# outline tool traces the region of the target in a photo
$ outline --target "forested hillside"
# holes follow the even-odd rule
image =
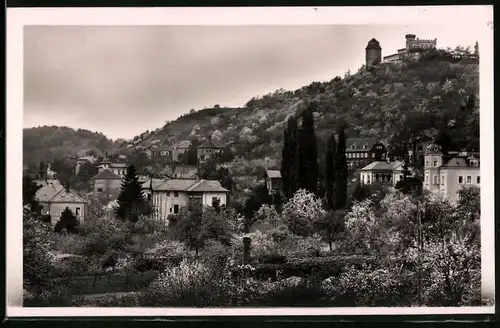
[[[225,108],[217,106],[197,111],[193,110],[172,122],[168,122],[154,131],[147,131],[127,142],[109,140],[104,135],[84,130],[73,130],[68,128],[48,127],[25,129],[24,142],[25,161],[49,160],[70,154],[78,154],[91,149],[99,152],[122,153],[146,146],[156,140],[172,145],[180,141],[190,139],[203,139],[209,136],[225,145],[230,145],[236,159],[228,165],[234,176],[244,176],[249,185],[262,171],[264,167],[279,167],[284,124],[289,116],[299,113],[313,101],[317,103],[317,110],[314,114],[318,143],[318,156],[323,156],[327,135],[341,123],[347,123],[346,137],[375,137],[390,147],[424,133],[434,135],[445,131],[451,138],[452,148],[479,149],[479,92],[478,59],[465,51],[460,53],[441,50],[429,52],[419,60],[407,60],[397,63],[383,63],[371,68],[362,67],[354,74],[346,73],[344,77],[336,77],[327,82],[314,82],[295,91],[278,90],[263,96],[253,98],[242,108]]]
[[[105,151],[112,152],[123,147],[123,140],[114,141],[107,138],[104,134],[83,129],[76,130],[68,127],[48,126],[41,126],[43,127],[27,128],[23,129],[23,162],[30,167],[37,168],[40,161],[50,162],[56,159],[61,159],[67,156],[84,156],[88,152],[93,152],[97,155],[102,156]]]
[[[169,144],[190,138],[202,138],[210,136],[224,144],[231,144],[236,156],[244,157],[236,160],[234,169],[249,174],[264,165],[263,159],[268,157],[267,164],[277,166],[280,158],[283,128],[288,116],[303,111],[312,100],[318,103],[315,119],[320,155],[324,153],[323,149],[328,133],[342,122],[347,123],[347,137],[374,137],[388,145],[400,143],[423,133],[434,135],[444,131],[451,137],[453,148],[466,148],[479,149],[479,92],[478,59],[465,52],[458,56],[447,51],[440,50],[429,52],[419,60],[408,60],[398,63],[384,63],[368,69],[364,66],[355,74],[347,73],[343,78],[337,77],[328,82],[316,82],[295,91],[278,90],[265,96],[252,98],[245,107],[236,109],[220,108],[207,109],[188,114],[156,131],[143,140],[137,140],[136,144],[145,145],[156,139],[162,140],[167,139]]]

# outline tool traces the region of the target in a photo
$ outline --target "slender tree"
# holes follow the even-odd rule
[[[119,205],[116,211],[116,215],[123,220],[128,220],[132,222],[137,222],[139,215],[146,212],[147,207],[145,203],[144,196],[136,172],[135,166],[131,165],[127,167],[127,171],[122,183],[121,190],[117,200]]]
[[[335,189],[335,209],[341,209],[346,205],[347,201],[347,185],[348,173],[347,162],[345,152],[346,148],[345,125],[342,125],[339,130],[337,150],[336,158],[335,162],[336,166]]]
[[[302,122],[298,136],[298,178],[299,188],[307,190],[317,195],[318,191],[318,176],[319,174],[317,156],[317,141],[314,124],[314,118],[313,113],[316,107],[315,103],[313,103],[302,113]]]
[[[336,157],[336,141],[334,133],[332,133],[327,142],[327,146],[325,158],[325,175],[326,181],[325,185],[326,191],[327,205],[330,210],[335,210],[335,185],[336,165],[335,161]]]
[[[288,119],[287,126],[284,131],[284,143],[282,152],[281,171],[283,186],[283,191],[286,198],[289,199],[293,197],[293,195],[297,189],[297,161],[298,156],[297,149],[297,119],[293,116]]]

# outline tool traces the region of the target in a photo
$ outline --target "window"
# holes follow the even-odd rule
[[[428,159],[427,158],[425,166],[429,166],[430,160]]]
[[[213,198],[212,196],[212,204],[215,202],[220,201],[219,198],[214,196]]]
[[[438,162],[437,159],[434,159],[433,164],[434,167],[437,167],[438,166]]]
[[[177,214],[179,211],[179,206],[180,205],[176,204],[174,206],[174,214]]]
[[[367,184],[370,184],[370,175],[367,175]]]
[[[444,175],[442,175],[441,178],[441,185],[444,185]]]
[[[480,184],[480,176],[477,176],[477,184]]]
[[[100,187],[98,188],[97,189],[98,192],[102,192],[103,190],[104,189]]]
[[[80,215],[80,207],[76,207],[75,211],[75,215],[78,216]]]
[[[435,184],[439,184],[439,177],[438,176],[434,176],[433,179],[433,183]]]
[[[171,214],[172,212],[172,208],[170,206],[169,211]]]
[[[467,181],[466,179],[467,182],[465,183],[470,184],[472,183],[471,180],[471,176],[467,176]]]
[[[463,178],[464,177],[460,176],[458,178],[458,183],[461,184],[463,183]]]
[[[179,197],[179,193],[176,191],[174,191],[174,197]]]
[[[400,175],[399,178],[399,180],[403,180],[404,176],[403,178],[403,175]]]

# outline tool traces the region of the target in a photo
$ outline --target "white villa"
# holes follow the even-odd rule
[[[385,161],[375,161],[364,167],[360,171],[360,182],[363,184],[371,184],[375,182],[380,182],[394,185],[395,186],[397,182],[403,179],[403,168],[404,162],[400,161],[391,162],[387,160]],[[413,173],[410,169],[410,175]]]
[[[465,152],[460,153],[456,156],[450,158],[446,158],[441,151],[441,148],[435,144],[431,144],[426,149],[424,158],[425,162],[424,171],[424,188],[432,192],[442,192],[450,202],[454,203],[459,201],[459,189],[475,186],[480,188],[480,164],[479,157]]]
[[[221,205],[227,205],[228,190],[222,187],[219,181],[214,180],[180,179],[153,179],[143,183],[142,188],[148,199],[152,201],[154,207],[156,212],[156,218],[168,223],[168,216],[172,214],[177,214],[182,207],[187,205],[190,200],[199,200],[205,206],[212,206],[213,200],[218,199]]]

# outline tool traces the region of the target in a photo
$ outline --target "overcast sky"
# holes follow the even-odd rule
[[[102,132],[110,138],[130,138],[148,129],[152,130],[162,126],[166,120],[174,120],[192,108],[199,109],[217,104],[224,106],[242,106],[254,96],[266,94],[280,88],[294,90],[313,81],[327,81],[348,71],[355,72],[364,63],[366,43],[373,37],[381,43],[383,57],[405,46],[404,34],[411,33],[426,39],[437,38],[438,47],[472,46],[480,37],[475,29],[467,28],[457,32],[456,27],[436,26],[382,26],[378,25],[350,26],[153,26],[116,27],[80,26],[30,26],[24,28],[24,127],[43,125],[62,125]]]

